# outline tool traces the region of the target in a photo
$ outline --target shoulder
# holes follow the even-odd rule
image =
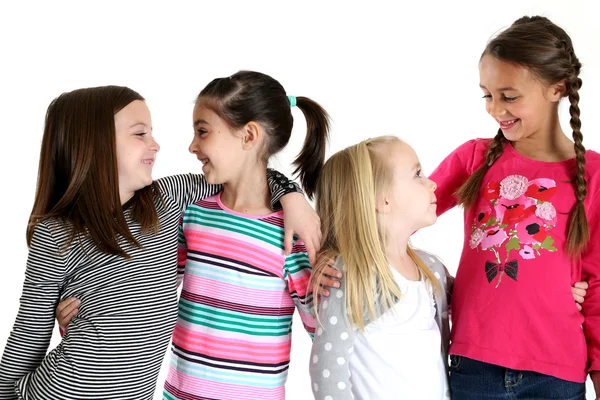
[[[600,154],[595,151],[591,150],[587,150],[585,155],[586,161],[586,174],[588,195],[591,201],[598,202],[598,199],[600,199]]]
[[[589,174],[597,179],[600,178],[600,154],[592,150],[588,150],[585,155],[586,161],[586,168]]]
[[[189,173],[185,174],[172,175],[160,178],[154,181],[154,182],[158,187],[162,195],[163,194],[169,193],[175,189],[190,186],[201,179],[199,175]]]
[[[45,242],[50,241],[54,242],[58,247],[62,247],[63,244],[67,242],[71,235],[73,227],[71,223],[65,220],[54,218],[47,218],[37,224],[33,229],[33,239],[44,240]]]
[[[489,138],[474,138],[476,139],[471,139],[463,143],[456,148],[454,152],[458,154],[473,155],[479,155],[486,152],[493,140]]]
[[[464,169],[468,172],[471,173],[479,167],[483,162],[488,149],[493,139],[476,138],[466,141],[453,150],[441,165],[446,169],[450,169],[457,168]]]
[[[440,279],[446,275],[446,268],[444,264],[440,258],[434,254],[423,250],[417,249],[413,249],[417,255],[423,262],[434,274],[436,278]]]

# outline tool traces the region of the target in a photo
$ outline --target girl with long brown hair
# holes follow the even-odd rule
[[[150,113],[142,96],[127,87],[108,86],[76,90],[62,94],[51,103],[47,112],[41,151],[37,192],[27,233],[29,254],[19,311],[0,364],[0,399],[150,399],[153,395],[158,374],[177,317],[177,229],[182,212],[187,205],[219,191],[221,186],[208,184],[203,175],[178,175],[152,181],[152,168],[160,148],[153,136]],[[268,173],[273,206],[281,199],[294,206],[291,228],[298,228],[309,244],[319,236],[315,229],[318,219],[306,201],[297,194],[285,195],[299,190],[279,173],[272,171]],[[81,304],[60,344],[46,355],[54,325],[55,309],[59,301],[69,297],[79,298]]]
[[[600,397],[600,244],[593,237],[600,229],[600,154],[585,149],[582,143],[579,97],[581,64],[568,33],[544,17],[521,17],[488,43],[479,61],[480,83],[487,111],[498,123],[499,129],[494,139],[475,139],[464,144],[447,157],[430,177],[438,184],[438,215],[460,204],[464,207],[464,246],[453,291],[450,371],[453,399],[584,399],[585,381],[589,374]],[[582,314],[573,302],[571,284],[581,280],[588,280],[589,288]],[[572,140],[567,137],[560,125],[558,107],[562,98],[568,98]]]

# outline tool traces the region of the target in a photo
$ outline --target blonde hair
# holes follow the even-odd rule
[[[400,140],[393,136],[380,136],[349,147],[331,156],[324,166],[316,187],[316,209],[321,220],[323,236],[319,262],[314,269],[311,282],[314,294],[318,291],[321,277],[328,258],[342,257],[344,265],[344,276],[346,283],[345,296],[349,319],[352,324],[364,331],[366,315],[369,320],[376,319],[377,311],[390,309],[402,295],[393,276],[385,250],[385,231],[379,227],[376,209],[376,195],[389,187],[393,179],[393,172],[385,150],[392,143]],[[406,251],[422,273],[431,281],[434,288],[438,289],[439,284],[434,276],[409,246]]]

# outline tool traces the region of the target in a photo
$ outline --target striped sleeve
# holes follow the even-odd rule
[[[54,326],[55,310],[59,300],[60,292],[64,279],[65,264],[50,231],[44,223],[40,223],[35,229],[30,246],[19,310],[0,363],[0,399],[17,399],[14,383],[37,368],[45,357],[51,338]]]
[[[270,190],[272,195],[271,202],[271,208],[274,210],[280,210],[282,207],[280,203],[280,199],[287,194],[296,192],[303,193],[299,185],[294,182],[290,180],[283,174],[275,170],[271,169],[267,169],[267,179]]]
[[[182,214],[186,207],[188,205],[217,193],[222,189],[222,185],[212,185],[207,182],[205,176],[200,174],[182,174],[165,177],[157,180],[156,182],[159,186],[162,195],[172,199],[175,203],[178,209],[178,213]]]
[[[178,231],[178,241],[177,276],[177,286],[179,287],[181,285],[184,276],[187,257],[187,244],[183,228],[183,215],[181,216]]]
[[[286,281],[288,290],[303,322],[304,327],[312,338],[314,337],[315,327],[315,320],[312,313],[313,303],[313,297],[309,287],[309,282],[312,270],[308,259],[308,255],[303,243],[298,240],[293,247],[291,254],[287,257],[284,266],[284,278]]]
[[[165,177],[157,180],[161,193],[172,199],[178,208],[181,214],[188,205],[211,196],[222,190],[222,185],[213,185],[208,183],[204,175],[200,174],[183,174]],[[298,192],[302,193],[301,189],[295,182],[291,181],[284,175],[277,171],[272,169],[267,169],[267,179],[270,190],[272,194],[271,205],[273,210],[281,209],[280,200],[283,196],[289,193]]]

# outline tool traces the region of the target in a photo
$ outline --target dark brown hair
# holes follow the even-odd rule
[[[489,42],[482,56],[490,55],[500,60],[520,65],[526,68],[545,84],[551,85],[564,81],[566,90],[565,95],[570,101],[570,124],[572,128],[577,167],[574,183],[577,202],[570,215],[567,243],[567,252],[574,257],[582,252],[590,237],[584,205],[584,201],[587,194],[585,174],[585,150],[582,140],[578,90],[582,87],[582,81],[579,77],[581,65],[574,51],[572,41],[567,33],[545,17],[534,16],[518,18],[511,26]],[[459,203],[467,209],[473,206],[478,197],[485,174],[491,166],[501,155],[507,142],[500,129],[487,150],[485,162],[465,183],[456,193]]]
[[[69,224],[70,234],[69,244],[78,235],[82,233],[89,235],[100,250],[107,253],[129,257],[119,243],[119,237],[136,246],[141,246],[132,235],[123,214],[123,208],[120,202],[116,150],[115,114],[135,100],[145,100],[140,94],[126,87],[105,86],[75,90],[61,95],[52,101],[47,110],[40,157],[36,195],[27,230],[27,241],[29,245],[36,225],[48,218],[57,218]],[[154,201],[155,189],[154,184],[135,192],[134,196],[129,202],[133,219],[140,223],[144,232],[158,231],[158,217]]]
[[[283,87],[278,81],[267,75],[258,72],[248,71],[240,71],[230,77],[213,79],[200,93],[198,97],[212,100],[212,109],[234,129],[238,129],[252,121],[260,123],[267,133],[268,139],[264,154],[265,160],[286,146],[290,138],[293,125],[290,103]],[[326,145],[329,129],[329,117],[326,111],[316,102],[306,97],[296,97],[297,105],[306,118],[307,128],[307,133],[302,150],[294,161],[295,172],[298,176],[307,195],[312,199],[316,186],[316,182],[324,163]]]

